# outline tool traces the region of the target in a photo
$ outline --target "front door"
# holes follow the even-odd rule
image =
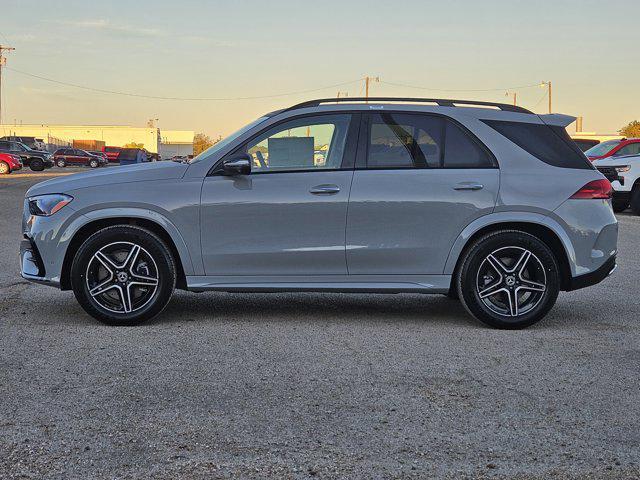
[[[479,141],[457,123],[443,116],[422,114],[390,112],[368,116],[362,128],[364,135],[358,155],[358,168],[354,175],[349,207],[347,230],[347,261],[349,274],[404,275],[442,274],[450,250],[456,238],[471,221],[492,211],[495,205],[499,183],[499,171],[492,155]]]
[[[201,198],[201,242],[205,273],[210,276],[231,275],[241,276],[272,275],[346,275],[345,238],[347,206],[353,171],[356,132],[359,126],[359,115],[339,114],[304,116],[285,121],[258,134],[224,159],[249,153],[253,159],[252,172],[248,175],[224,176],[215,171],[204,180]]]

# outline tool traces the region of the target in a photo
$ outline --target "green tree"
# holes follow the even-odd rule
[[[198,133],[194,135],[194,143],[193,141],[194,149],[194,155],[198,155],[213,145],[219,142],[223,138],[220,136],[215,139],[211,139],[209,136],[203,133]]]
[[[635,137],[640,137],[640,121],[634,120],[629,123],[625,126],[619,130],[620,135],[622,135],[628,138]]]

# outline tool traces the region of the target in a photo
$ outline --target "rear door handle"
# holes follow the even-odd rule
[[[333,184],[323,184],[312,187],[309,191],[310,193],[316,195],[331,195],[339,193],[341,189],[337,185]]]
[[[478,183],[470,182],[465,182],[457,184],[452,188],[455,190],[479,190],[483,189],[483,185]]]

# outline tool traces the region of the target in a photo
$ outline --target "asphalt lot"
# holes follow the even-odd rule
[[[638,478],[640,474],[640,256],[640,217],[620,214],[619,270],[597,287],[561,295],[555,308],[543,322],[525,331],[498,331],[485,328],[467,315],[459,304],[443,296],[304,294],[194,294],[178,291],[166,311],[157,320],[137,328],[111,328],[98,323],[83,312],[71,293],[26,283],[19,277],[17,255],[23,194],[30,185],[45,178],[28,173],[0,178],[0,430],[0,478],[142,478],[146,479],[263,478]]]

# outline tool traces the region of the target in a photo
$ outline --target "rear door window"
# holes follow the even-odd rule
[[[556,167],[582,169],[594,169],[593,165],[570,138],[564,128],[556,126],[518,122],[491,120],[481,120],[486,124],[535,157],[543,162]]]
[[[443,116],[422,114],[410,114],[386,112],[371,115],[370,122],[367,161],[367,168],[493,168],[496,164],[488,151],[462,127],[455,122]]]

